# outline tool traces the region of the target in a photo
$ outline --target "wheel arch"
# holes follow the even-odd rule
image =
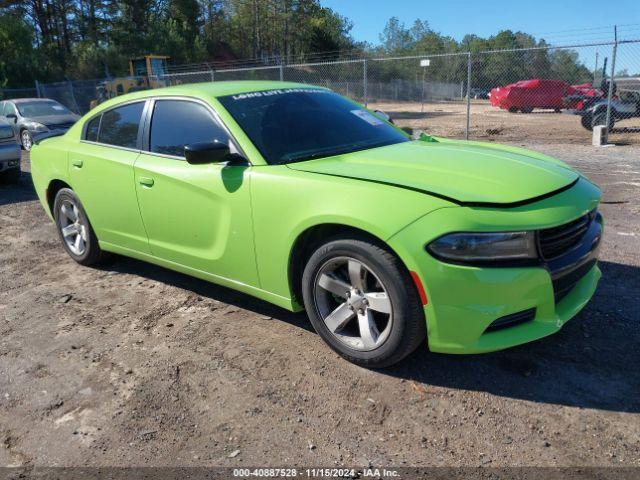
[[[52,216],[54,216],[54,209],[53,209],[56,196],[59,191],[64,188],[68,188],[73,190],[71,186],[63,180],[58,179],[54,179],[49,182],[46,191],[46,199],[49,210]]]
[[[288,275],[289,287],[292,294],[292,299],[298,304],[302,305],[302,276],[306,263],[317,247],[322,241],[335,236],[344,235],[345,237],[360,238],[366,239],[386,249],[394,255],[399,258],[402,264],[406,266],[403,260],[386,241],[366,230],[351,225],[339,223],[321,223],[305,228],[296,238],[292,245],[289,256],[288,267]]]

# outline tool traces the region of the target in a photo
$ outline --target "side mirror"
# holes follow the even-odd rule
[[[185,146],[184,150],[186,161],[190,164],[196,164],[219,163],[227,160],[230,154],[230,149],[227,143],[217,141],[209,142],[196,143]]]
[[[386,113],[384,111],[378,110],[377,109],[373,111],[386,121],[390,123],[394,124],[394,122],[390,116]]]
[[[17,122],[17,115],[14,113],[10,113],[6,115],[6,118],[11,119],[13,119],[14,122]]]

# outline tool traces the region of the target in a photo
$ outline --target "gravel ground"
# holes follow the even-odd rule
[[[98,270],[75,265],[64,253],[52,225],[35,199],[26,161],[21,185],[0,187],[0,466],[368,466],[640,466],[640,317],[640,148],[627,146],[596,149],[581,145],[527,144],[570,162],[604,188],[603,212],[607,228],[601,256],[603,279],[592,303],[555,336],[504,352],[474,356],[435,355],[422,348],[396,367],[382,371],[368,371],[343,361],[322,343],[303,314],[292,314],[247,296],[138,261],[121,258]]]
[[[513,113],[491,106],[487,100],[473,100],[470,109],[470,138],[487,141],[508,142],[551,143],[585,145],[591,145],[592,133],[581,126],[579,117],[568,112],[556,113],[551,110],[535,110],[530,114]],[[425,130],[434,135],[464,137],[466,122],[466,102],[456,102],[426,103],[423,108],[420,103],[412,102],[371,102],[369,108],[382,110],[391,116],[395,122],[401,125]],[[631,118],[616,122],[610,136],[610,142],[640,146],[640,118]]]

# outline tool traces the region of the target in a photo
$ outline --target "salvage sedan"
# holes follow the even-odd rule
[[[423,136],[415,140],[377,114],[327,89],[300,84],[272,82],[218,82],[138,92],[105,102],[81,119],[65,136],[45,139],[32,151],[32,177],[43,207],[54,220],[64,249],[81,265],[95,265],[108,251],[144,260],[250,294],[290,310],[306,310],[315,330],[335,351],[352,362],[369,367],[384,367],[398,362],[426,340],[432,352],[477,353],[507,348],[554,334],[590,301],[601,274],[596,262],[603,221],[597,210],[601,190],[560,160],[520,148]]]
[[[23,149],[29,151],[33,144],[33,140],[39,136],[58,135],[66,132],[80,117],[55,100],[43,98],[23,98],[21,99],[13,99],[0,102],[0,113],[12,124],[14,131],[20,140]]]

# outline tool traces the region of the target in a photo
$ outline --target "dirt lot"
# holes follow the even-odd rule
[[[569,113],[555,113],[550,110],[536,110],[529,114],[518,113],[514,114],[491,106],[488,101],[474,100],[471,106],[470,129],[470,138],[476,140],[519,143],[525,142],[591,145],[592,134],[580,125],[580,117]],[[466,122],[466,103],[458,102],[425,103],[423,113],[420,103],[411,102],[399,103],[370,103],[369,108],[378,109],[387,113],[400,125],[425,130],[434,135],[464,137]],[[632,118],[617,122],[609,141],[640,146],[640,118]]]
[[[640,149],[634,147],[595,148],[576,145],[528,144],[570,162],[602,186],[607,229],[601,257],[603,279],[591,305],[553,337],[505,352],[476,356],[433,355],[423,347],[396,368],[372,372],[344,362],[322,343],[303,314],[292,314],[252,298],[154,266],[121,257],[102,269],[83,268],[73,263],[62,250],[53,226],[34,197],[27,162],[23,161],[24,178],[19,186],[0,186],[0,465],[10,466],[196,466],[405,466],[448,465],[463,466],[554,465],[640,466],[640,194]]]

